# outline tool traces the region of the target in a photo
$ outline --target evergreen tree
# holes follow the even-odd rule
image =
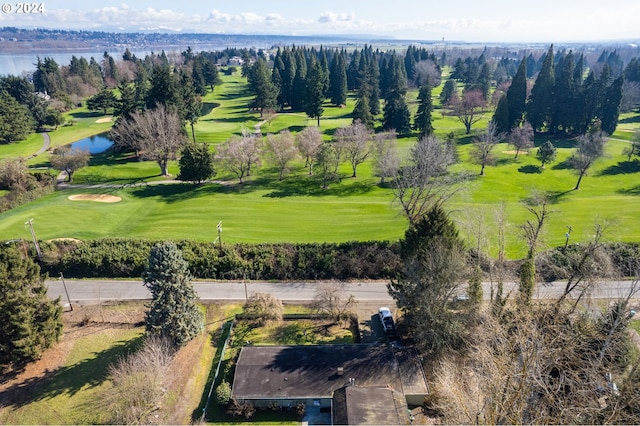
[[[27,362],[40,358],[44,350],[52,346],[60,338],[62,331],[62,310],[59,299],[51,300],[47,295],[47,289],[41,276],[39,266],[19,251],[15,246],[5,246],[0,249],[0,321],[2,325],[2,333],[0,333],[0,364],[5,366],[11,364],[19,366]]]
[[[521,62],[509,88],[506,93],[508,112],[509,131],[522,123],[526,104],[526,73],[527,61],[525,56]]]
[[[571,134],[578,119],[576,115],[576,101],[577,89],[574,78],[573,73],[575,66],[573,53],[570,51],[562,60],[560,66],[560,72],[557,76],[555,83],[554,90],[553,114],[552,123],[553,130],[567,134]]]
[[[357,121],[361,122],[369,128],[373,128],[374,124],[374,120],[370,110],[369,101],[369,97],[366,88],[361,87],[358,91],[355,107],[352,114],[354,123]]]
[[[428,80],[420,89],[418,97],[419,104],[414,121],[414,128],[420,132],[420,137],[431,135],[434,130],[432,123],[432,119],[433,105],[431,97],[432,88]]]
[[[551,141],[546,141],[538,150],[536,154],[536,158],[541,162],[541,168],[544,168],[545,164],[547,164],[554,161],[556,157],[557,150]]]
[[[410,131],[410,113],[405,98],[407,87],[407,81],[403,65],[396,55],[393,54],[390,65],[391,73],[390,84],[386,91],[383,122],[383,128],[386,130],[395,130],[400,135],[407,135]]]
[[[121,117],[129,118],[131,114],[137,111],[139,106],[136,101],[135,86],[122,81],[118,87],[120,94],[120,98],[117,102],[116,106],[114,110],[114,115]]]
[[[31,113],[27,107],[18,103],[12,96],[5,91],[0,91],[0,143],[8,144],[14,142],[24,139],[34,130],[34,124]]]
[[[215,62],[211,60],[205,59],[203,62],[203,67],[202,71],[204,79],[205,84],[206,84],[210,87],[210,91],[213,93],[215,86],[222,84],[222,81],[219,76],[219,71],[217,66]]]
[[[106,116],[108,108],[117,108],[118,100],[112,90],[105,88],[99,92],[95,95],[87,99],[86,104],[88,109],[92,111],[102,111]]]
[[[455,93],[457,96],[457,85],[456,81],[452,78],[451,78],[446,81],[440,94],[440,101],[441,105],[448,105],[452,97]]]
[[[347,80],[346,65],[344,55],[341,53],[334,56],[330,74],[330,95],[332,104],[337,106],[342,105],[346,105],[347,97]]]
[[[213,155],[209,152],[208,145],[204,143],[189,143],[182,149],[179,164],[180,172],[177,177],[180,180],[200,183],[215,175],[213,160]]]
[[[623,77],[619,76],[605,91],[605,96],[599,115],[601,122],[601,130],[608,134],[613,134],[617,126],[620,112],[620,105],[622,97]]]
[[[370,111],[373,116],[380,114],[380,90],[379,86],[380,74],[376,59],[369,62],[366,71],[366,78],[367,92],[369,95],[369,103]]]
[[[508,103],[507,98],[504,94],[498,102],[494,115],[492,119],[496,126],[496,131],[500,133],[509,133],[509,126]]]
[[[555,81],[554,67],[553,60],[554,56],[553,51],[553,46],[552,44],[547,52],[541,69],[535,81],[527,106],[527,121],[529,121],[536,132],[542,131],[550,125],[552,117],[553,96],[553,92]]]
[[[150,290],[152,298],[145,320],[147,334],[165,338],[176,348],[181,347],[201,333],[204,327],[203,316],[196,303],[198,297],[191,283],[192,277],[187,263],[183,258],[182,253],[173,242],[156,243],[151,250],[146,268],[143,274],[144,285]]]
[[[426,350],[437,354],[447,350],[456,350],[462,346],[465,327],[462,316],[453,312],[449,307],[451,297],[462,283],[466,274],[464,245],[455,226],[442,207],[436,206],[405,233],[405,238],[400,243],[401,256],[403,263],[401,276],[389,284],[389,292],[404,313],[406,323],[410,326],[419,346]]]
[[[299,48],[295,54],[296,62],[296,73],[292,85],[290,106],[295,111],[304,111],[304,98],[306,91],[307,63],[302,52]]]
[[[260,58],[249,68],[247,76],[251,93],[255,95],[250,104],[250,108],[255,109],[260,111],[260,116],[262,117],[264,110],[272,109],[275,108],[277,100],[277,93],[276,88],[272,81],[270,72],[264,59]]]
[[[150,82],[150,86],[146,96],[145,104],[148,109],[152,109],[160,105],[164,105],[168,109],[172,111],[177,112],[179,116],[183,116],[183,97],[175,74],[173,73],[168,65],[157,65],[153,68]]]
[[[196,143],[195,130],[195,124],[198,120],[201,114],[202,106],[202,102],[201,97],[197,94],[196,87],[193,83],[192,77],[188,74],[183,72],[181,75],[181,80],[182,102],[183,105],[182,118],[190,124],[193,142]]]
[[[320,125],[320,119],[324,111],[323,102],[324,104],[324,84],[326,77],[322,65],[318,62],[313,62],[309,71],[306,82],[306,89],[304,101],[304,109],[306,114],[311,118],[316,118],[318,126]]]

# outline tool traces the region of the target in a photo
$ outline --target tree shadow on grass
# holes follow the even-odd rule
[[[635,115],[619,120],[619,123],[625,123],[623,124],[634,123],[640,123],[640,115]]]
[[[79,111],[77,112],[73,112],[69,115],[75,119],[103,117],[106,115],[101,111]]]
[[[636,185],[636,186],[630,188],[622,189],[617,190],[616,192],[620,194],[625,195],[640,196],[640,185]]]
[[[622,161],[615,165],[610,166],[599,173],[598,176],[605,176],[625,174],[632,174],[640,172],[640,160],[635,159],[632,161]]]
[[[274,191],[264,195],[264,197],[271,198],[282,198],[296,196],[334,196],[343,197],[357,195],[361,195],[370,192],[374,186],[366,182],[352,182],[347,184],[336,182],[329,184],[328,188],[322,188],[322,179],[318,176],[311,176],[306,179],[298,180],[300,179],[283,180],[274,185]]]
[[[93,353],[92,357],[84,359],[73,365],[59,368],[53,371],[47,371],[43,376],[35,377],[11,386],[0,392],[0,405],[7,406],[19,407],[31,402],[50,399],[63,394],[73,396],[84,389],[99,386],[106,380],[109,366],[121,357],[138,349],[145,336],[140,336],[133,339],[118,341],[109,348],[102,351]]]
[[[220,106],[221,105],[220,103],[210,102],[206,102],[202,104],[202,105],[200,113],[200,116],[205,116],[209,114],[214,109]]]
[[[573,169],[572,165],[571,164],[571,158],[569,158],[565,160],[559,163],[558,163],[551,167],[552,170],[566,170]]]
[[[526,166],[522,166],[517,170],[521,173],[528,174],[541,174],[543,170],[539,167],[534,165],[527,165]]]

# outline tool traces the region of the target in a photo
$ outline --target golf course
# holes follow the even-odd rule
[[[72,184],[62,185],[53,193],[0,214],[0,240],[31,239],[24,222],[31,220],[38,239],[45,240],[73,238],[87,240],[109,237],[133,237],[149,239],[188,239],[213,242],[218,236],[217,224],[222,224],[221,238],[226,243],[295,242],[338,242],[401,239],[408,224],[394,198],[392,183],[379,184],[380,178],[374,176],[370,159],[358,166],[358,178],[351,178],[352,168],[346,161],[340,165],[340,179],[323,188],[320,176],[309,174],[303,158],[297,159],[284,179],[280,180],[275,166],[265,161],[242,183],[233,175],[219,169],[212,180],[197,185],[173,180],[179,171],[177,160],[169,165],[170,178],[161,176],[156,163],[137,159],[134,155],[109,150],[92,156],[90,164],[74,173]],[[471,160],[472,137],[485,128],[492,115],[489,109],[467,136],[463,124],[440,107],[438,100],[440,86],[433,90],[434,105],[433,122],[436,135],[443,138],[454,132],[459,162],[450,168],[455,171],[467,171],[474,177],[444,205],[471,243],[478,221],[484,224],[487,246],[495,253],[496,213],[503,208],[507,219],[506,236],[508,257],[521,257],[526,250],[519,226],[531,217],[522,202],[536,193],[547,193],[552,201],[551,214],[545,227],[544,246],[549,247],[564,245],[571,226],[570,243],[588,240],[596,223],[607,224],[606,241],[640,242],[640,209],[640,160],[637,156],[630,159],[622,153],[640,124],[640,114],[621,114],[617,129],[605,145],[606,154],[591,167],[578,190],[574,190],[577,178],[567,161],[575,150],[575,139],[551,140],[558,150],[556,161],[541,168],[534,149],[516,155],[507,142],[495,146],[496,164],[486,167],[484,176],[479,175],[480,167]],[[294,134],[317,123],[302,113],[277,113],[265,118],[247,108],[251,99],[245,79],[238,73],[222,76],[223,83],[203,97],[202,113],[195,125],[195,140],[209,144],[210,151],[215,152],[216,145],[245,130],[261,132],[263,136],[287,129]],[[52,149],[90,136],[108,132],[113,123],[109,116],[79,108],[66,113],[67,124],[49,132]],[[341,109],[326,102],[319,126],[325,140],[330,140],[335,129],[351,125],[355,99],[351,97]],[[43,134],[33,134],[26,140],[0,147],[0,159],[32,156],[42,146]],[[417,139],[413,136],[398,139],[400,157],[404,159]],[[49,168],[48,152],[46,152],[27,161],[31,168]],[[417,109],[417,93],[415,89],[408,92],[407,100],[412,113]],[[548,138],[536,138],[535,145],[539,148]]]

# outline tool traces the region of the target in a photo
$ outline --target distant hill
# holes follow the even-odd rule
[[[156,32],[138,33],[38,29],[24,29],[12,27],[2,27],[0,31],[0,53],[23,52],[51,52],[71,50],[96,50],[118,48],[128,48],[132,50],[163,48],[174,46],[192,46],[195,50],[199,46],[242,47],[268,48],[273,46],[297,44],[302,45],[324,44],[324,45],[353,43],[358,44],[376,42],[383,40],[378,36],[357,35],[343,36],[297,36],[261,35],[217,34],[195,33],[162,33]],[[383,39],[388,42],[394,39]]]

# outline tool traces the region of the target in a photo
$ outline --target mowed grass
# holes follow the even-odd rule
[[[92,239],[113,236],[132,236],[153,239],[188,239],[212,241],[217,237],[216,225],[221,219],[223,223],[223,241],[229,243],[346,241],[363,239],[382,240],[396,239],[404,231],[405,223],[392,206],[388,191],[379,188],[374,185],[356,181],[324,190],[317,179],[304,176],[267,187],[255,183],[223,185],[218,184],[196,185],[185,184],[149,186],[120,189],[65,190],[46,196],[39,200],[4,213],[0,222],[0,238],[12,239],[25,237],[24,222],[32,217],[37,225],[37,234],[40,239],[66,238]],[[69,194],[86,193],[108,193],[122,197],[122,201],[117,203],[100,203],[92,201],[70,201]]]
[[[223,243],[292,242],[336,242],[356,240],[399,240],[407,226],[389,186],[379,186],[370,159],[358,167],[358,178],[351,178],[351,167],[345,163],[340,168],[341,179],[323,190],[319,175],[309,177],[301,159],[294,162],[290,173],[280,182],[272,165],[264,162],[243,185],[230,173],[220,169],[215,178],[219,183],[196,185],[130,186],[164,179],[155,163],[109,152],[92,157],[91,165],[74,174],[74,182],[81,184],[111,184],[110,188],[66,189],[0,215],[0,239],[30,238],[23,224],[33,217],[36,232],[40,239],[69,238],[91,239],[113,236],[127,236],[154,239],[189,239],[212,241],[217,237],[216,224],[223,221]],[[534,149],[515,158],[511,147],[505,143],[495,147],[496,165],[486,167],[485,176],[477,176],[481,168],[471,160],[472,135],[483,130],[491,116],[489,111],[473,126],[471,135],[466,135],[462,124],[437,105],[438,90],[434,90],[435,109],[433,117],[436,134],[443,138],[452,131],[456,136],[460,162],[453,169],[468,171],[475,178],[447,204],[465,237],[472,243],[471,221],[480,216],[486,225],[487,245],[493,254],[497,249],[494,212],[503,204],[507,215],[507,251],[510,257],[520,257],[525,249],[519,226],[531,217],[522,203],[535,192],[546,192],[553,198],[552,213],[545,227],[544,244],[551,247],[564,244],[568,225],[572,227],[571,242],[585,241],[591,235],[596,222],[610,224],[607,235],[610,240],[640,241],[640,224],[636,217],[640,209],[640,162],[638,158],[628,160],[623,151],[640,125],[640,114],[622,114],[618,129],[607,144],[607,155],[595,163],[577,191],[573,190],[577,178],[566,162],[574,151],[575,140],[552,140],[558,148],[558,159],[541,170]],[[257,125],[263,135],[287,129],[294,134],[317,123],[304,114],[285,112],[263,117],[247,110],[251,97],[246,90],[246,81],[237,74],[223,77],[224,83],[204,97],[203,115],[195,125],[197,141],[210,143],[210,149],[245,130],[253,132]],[[96,123],[101,116],[80,109],[71,113],[77,123],[50,133],[55,145],[106,131],[112,123]],[[320,126],[324,140],[329,140],[337,127],[350,125],[355,99],[351,95],[345,107],[339,108],[326,103]],[[87,192],[110,193],[123,197],[120,203],[106,204],[89,201],[69,201],[68,195]],[[401,158],[406,156],[417,138],[413,136],[398,139]],[[406,97],[412,111],[416,109],[417,90],[411,90]],[[170,173],[175,176],[179,170],[176,162],[171,162]],[[31,138],[19,145],[37,147],[36,141]],[[538,147],[547,139],[543,137],[535,141]],[[44,156],[37,165],[48,165]]]

